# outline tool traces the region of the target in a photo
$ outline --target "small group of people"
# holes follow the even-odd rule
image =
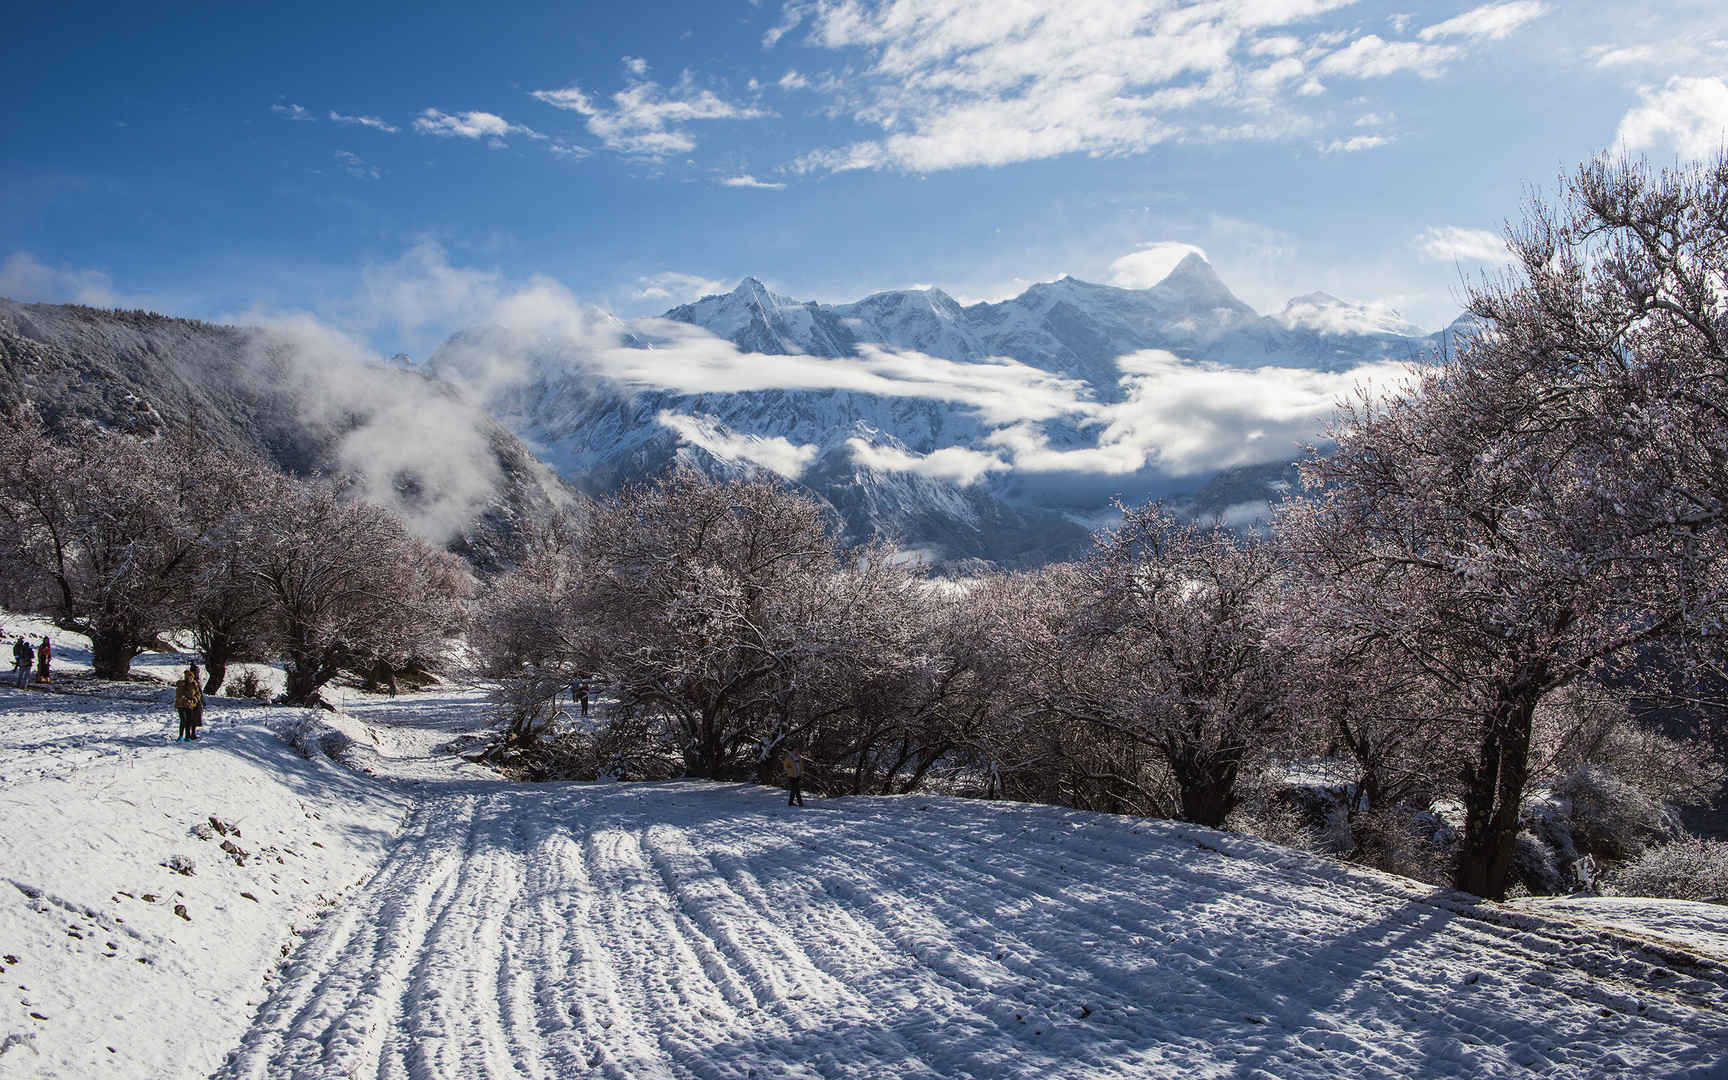
[[[40,636],[39,644],[32,646],[27,635],[20,634],[13,647],[14,667],[13,671],[17,689],[24,689],[29,683],[33,668],[36,683],[48,683],[51,676],[52,648],[49,638],[45,635]]]
[[[203,723],[204,697],[201,672],[197,663],[192,663],[185,671],[175,686],[175,705],[179,718],[179,735],[176,741],[197,741],[197,730]]]

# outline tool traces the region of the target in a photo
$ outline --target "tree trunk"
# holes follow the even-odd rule
[[[1503,690],[1498,703],[1485,728],[1477,762],[1467,771],[1465,799],[1466,823],[1453,882],[1458,889],[1491,899],[1503,899],[1509,886],[1518,833],[1522,796],[1528,776],[1528,762],[1534,712],[1540,697],[1534,678],[1523,678]]]
[[[211,634],[204,647],[204,658],[208,677],[204,689],[205,694],[214,694],[219,692],[225,680],[226,669],[234,653],[233,642],[225,634]]]
[[[129,678],[130,664],[139,651],[130,635],[120,631],[105,631],[99,630],[92,633],[92,668],[97,676],[110,679],[123,680]]]
[[[1214,828],[1221,828],[1227,816],[1236,804],[1234,786],[1238,769],[1236,762],[1229,760],[1202,761],[1196,758],[1187,756],[1169,761],[1178,786],[1181,820]]]
[[[293,656],[287,666],[284,702],[290,704],[307,704],[329,677],[323,665],[309,657]]]

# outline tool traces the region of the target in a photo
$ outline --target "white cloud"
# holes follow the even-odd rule
[[[1652,63],[1660,59],[1657,48],[1647,44],[1617,47],[1613,46],[1600,46],[1590,50],[1597,67],[1608,68]]]
[[[789,479],[796,479],[818,455],[820,447],[813,444],[795,444],[781,436],[766,437],[733,431],[712,417],[685,415],[662,409],[657,416],[657,422],[676,433],[684,441],[702,448],[717,458],[728,461],[744,460],[760,466]]]
[[[1122,288],[1141,289],[1150,288],[1164,279],[1182,259],[1191,254],[1206,258],[1206,252],[1195,245],[1172,241],[1160,241],[1144,244],[1136,251],[1116,259],[1109,266],[1110,275],[1108,283]]]
[[[860,437],[854,437],[846,441],[854,462],[860,466],[882,472],[904,472],[967,486],[974,484],[990,473],[1006,470],[1011,466],[998,455],[958,446],[943,447],[927,454],[916,454],[894,446],[874,445]]]
[[[1512,257],[1501,235],[1486,230],[1454,226],[1430,226],[1423,230],[1416,242],[1418,249],[1426,259],[1434,261],[1467,261],[1506,262]]]
[[[809,44],[837,50],[862,50],[867,60],[861,69],[850,68],[836,89],[836,107],[864,125],[881,129],[882,136],[801,156],[798,166],[807,170],[891,169],[911,171],[1002,165],[1072,153],[1111,155],[1134,153],[1171,140],[1282,139],[1313,124],[1290,108],[1301,95],[1322,90],[1297,55],[1306,42],[1292,31],[1295,26],[1351,0],[1279,0],[1257,3],[1171,4],[1155,0],[1033,0],[980,7],[943,0],[890,0],[876,5],[857,0],[813,0],[788,7],[787,19],[764,39],[769,46],[806,21]],[[1293,32],[1262,36],[1275,27]]]
[[[279,104],[270,105],[270,110],[293,120],[309,120],[313,118],[310,112],[298,104]]]
[[[451,115],[428,107],[414,120],[413,128],[418,133],[443,137],[504,140],[508,135],[519,134],[534,138],[545,138],[537,132],[525,126],[508,122],[498,115],[481,111],[469,111]]]
[[[1645,89],[1640,92],[1643,103],[1627,112],[1618,128],[1617,140],[1629,150],[1646,149],[1665,144],[1671,145],[1684,157],[1704,158],[1728,145],[1728,85],[1722,78],[1678,76],[1670,79],[1661,89]]]
[[[1533,0],[1512,0],[1512,2],[1483,5],[1421,30],[1418,36],[1426,41],[1442,37],[1466,37],[1496,40],[1505,38],[1526,24],[1547,14],[1550,9],[1547,4]]]
[[[666,271],[637,279],[631,295],[632,300],[657,301],[672,304],[691,302],[706,296],[727,292],[725,282],[696,275],[674,271]]]
[[[334,156],[349,176],[359,179],[377,180],[381,178],[382,172],[376,167],[367,162],[356,154],[348,151],[337,151]]]
[[[1425,78],[1435,78],[1443,71],[1446,64],[1462,54],[1455,46],[1425,44],[1417,42],[1389,42],[1369,33],[1321,60],[1317,69],[1322,75],[1337,75],[1360,78],[1382,77],[1408,71]]]
[[[694,121],[752,119],[770,115],[757,107],[728,103],[710,90],[695,88],[688,73],[678,84],[670,88],[639,78],[647,71],[645,66],[638,70],[626,64],[632,78],[631,85],[611,96],[611,105],[602,105],[576,85],[562,89],[532,91],[530,95],[541,102],[585,116],[587,129],[610,150],[658,159],[669,154],[688,152],[697,146],[686,126]]]
[[[800,90],[809,88],[811,84],[808,78],[796,70],[788,70],[777,82],[778,86],[785,90]]]
[[[41,262],[29,251],[16,251],[0,262],[0,296],[27,302],[58,303],[75,303],[98,307],[129,307],[128,301],[115,292],[110,276],[105,272],[94,269],[50,266]]]
[[[1382,135],[1359,135],[1343,139],[1334,139],[1320,145],[1320,149],[1325,153],[1352,153],[1372,149],[1389,144],[1394,141],[1393,137]]]
[[[693,394],[781,389],[849,390],[882,396],[946,401],[974,409],[985,422],[993,425],[1046,420],[1091,409],[1080,397],[1084,385],[1003,357],[965,364],[911,351],[898,352],[867,344],[860,346],[860,356],[836,358],[816,356],[743,353],[729,342],[690,324],[647,318],[631,328],[653,347],[644,349],[609,343],[592,345],[582,350],[587,364],[627,384]]]
[[[329,114],[329,119],[334,122],[348,125],[365,127],[392,134],[399,132],[399,128],[378,117],[363,115],[347,115],[331,110]]]
[[[304,312],[275,312],[255,309],[219,320],[263,329],[252,342],[248,357],[256,378],[272,382],[294,400],[303,418],[338,434],[335,451],[344,473],[357,479],[362,497],[397,514],[416,534],[436,543],[449,539],[495,495],[501,482],[488,434],[490,419],[475,405],[445,392],[433,383],[405,377],[351,337]],[[405,493],[397,481],[407,471],[420,480],[413,494]]]
[[[786,187],[785,182],[777,182],[760,180],[749,174],[741,174],[736,176],[726,177],[718,181],[723,186],[737,188],[746,188],[770,190],[780,190]]]

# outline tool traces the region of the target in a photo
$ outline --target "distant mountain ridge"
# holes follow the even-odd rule
[[[826,304],[787,298],[748,276],[733,289],[667,310],[662,319],[702,329],[770,366],[773,357],[843,359],[887,352],[908,370],[944,365],[943,378],[1001,381],[1007,363],[1023,364],[1073,392],[1074,410],[1033,423],[994,423],[968,402],[838,385],[694,390],[628,378],[584,355],[584,349],[484,326],[456,335],[427,361],[427,370],[460,383],[463,370],[490,369],[505,354],[527,377],[485,389],[488,407],[571,481],[594,495],[649,476],[676,460],[720,474],[769,467],[832,504],[854,539],[890,534],[939,563],[965,567],[978,560],[1014,566],[1070,557],[1085,549],[1091,528],[1106,515],[1110,498],[1177,497],[1214,513],[1225,494],[1241,496],[1225,510],[1273,494],[1285,484],[1289,455],[1216,473],[1168,475],[1155,463],[1115,471],[1059,466],[1032,473],[1013,466],[1010,446],[1031,442],[1060,462],[1098,456],[1110,409],[1123,407],[1145,388],[1128,358],[1238,371],[1276,368],[1334,374],[1377,363],[1413,360],[1445,344],[1390,313],[1314,292],[1294,299],[1277,315],[1262,316],[1232,293],[1205,259],[1191,254],[1150,289],[1127,289],[1066,278],[1035,285],[1008,301],[963,305],[936,287],[876,293],[852,303]],[[646,325],[624,344],[654,350],[653,328]]]

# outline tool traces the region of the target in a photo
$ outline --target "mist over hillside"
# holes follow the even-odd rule
[[[482,567],[506,561],[518,529],[576,497],[521,441],[453,390],[422,373],[376,362],[361,347],[313,323],[285,324],[267,329],[232,327],[147,313],[0,301],[0,366],[15,401],[32,403],[53,431],[88,423],[142,435],[191,424],[221,449],[248,451],[292,474],[338,476],[357,483],[367,498],[393,511],[425,539],[447,544]]]

